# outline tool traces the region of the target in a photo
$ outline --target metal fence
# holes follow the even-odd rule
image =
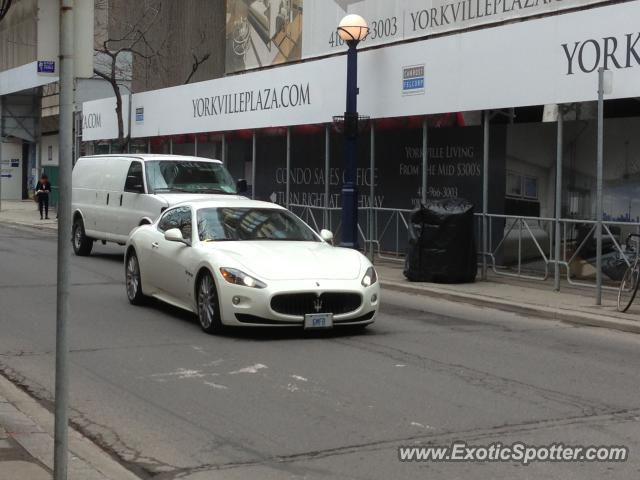
[[[544,282],[553,278],[556,290],[564,280],[571,286],[596,288],[595,268],[597,253],[595,247],[598,222],[593,220],[517,216],[476,213],[476,225],[477,251],[479,260],[486,259],[486,265],[495,275]],[[380,259],[403,262],[408,246],[408,233],[411,209],[376,208],[359,209],[359,236],[361,248],[371,259]],[[632,257],[639,248],[629,253],[624,246],[628,233],[640,233],[640,223],[607,221],[602,223],[603,248],[602,257],[611,262],[611,269],[620,268],[620,272],[633,261]],[[332,231],[338,242],[340,237],[340,208],[329,208],[291,204],[290,209],[315,230],[327,229]],[[483,219],[486,218],[488,238],[486,252],[481,241]],[[601,288],[616,289],[619,278],[610,278]],[[561,235],[556,237],[556,227]],[[556,238],[560,242],[556,248]]]

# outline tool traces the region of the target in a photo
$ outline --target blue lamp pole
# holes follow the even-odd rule
[[[338,28],[338,35],[348,44],[347,63],[347,78],[346,109],[344,115],[345,155],[345,171],[341,195],[342,199],[342,232],[340,246],[358,249],[358,201],[357,178],[358,134],[358,125],[357,98],[359,91],[357,84],[357,45],[367,36],[369,29],[365,20],[360,16],[352,14],[344,17]]]

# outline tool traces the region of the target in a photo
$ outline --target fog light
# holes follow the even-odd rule
[[[232,299],[232,301],[233,305],[237,305],[241,302],[241,298],[237,296],[234,296]]]
[[[375,294],[373,295],[372,295],[371,299],[371,303],[376,303],[378,299],[377,295]]]

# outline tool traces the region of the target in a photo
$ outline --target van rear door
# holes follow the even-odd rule
[[[104,159],[99,157],[81,157],[77,162],[73,169],[72,180],[72,203],[74,212],[79,211],[83,217],[85,232],[88,237],[103,239],[98,233],[96,217],[98,213],[97,208],[100,203],[99,197],[101,192],[104,187],[103,182],[104,176],[103,171],[104,163]]]

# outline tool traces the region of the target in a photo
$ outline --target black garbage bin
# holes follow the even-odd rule
[[[474,205],[464,199],[450,199],[448,200],[431,201],[412,213],[409,225],[409,243],[404,272],[405,277],[411,281],[443,283],[467,283],[475,281],[477,273],[477,259],[474,224]]]

